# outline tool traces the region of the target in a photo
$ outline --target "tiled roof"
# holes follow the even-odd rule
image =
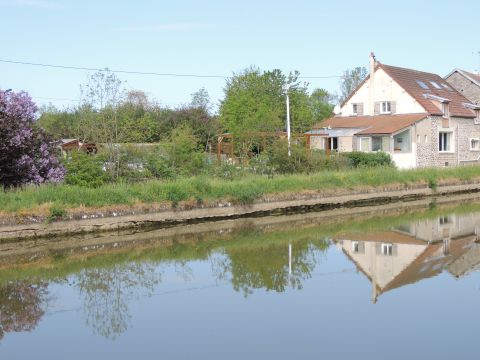
[[[429,114],[423,113],[418,114],[402,114],[386,115],[370,116],[332,117],[314,126],[315,130],[326,127],[337,128],[354,128],[363,129],[356,133],[356,135],[379,134],[391,134],[408,127],[421,120],[426,118]]]
[[[467,117],[471,118],[475,117],[475,112],[467,108],[462,104],[471,102],[457,91],[447,84],[443,78],[436,74],[386,65],[380,63],[379,66],[427,111],[431,115],[443,115],[441,109],[435,105],[433,101],[425,97],[426,93],[450,100],[449,105],[449,111],[451,116]],[[424,89],[419,85],[418,81],[423,82],[429,89]],[[433,83],[438,84],[440,89],[436,88]],[[447,85],[446,89],[443,84]]]

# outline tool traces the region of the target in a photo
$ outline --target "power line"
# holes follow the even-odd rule
[[[59,65],[53,64],[37,63],[21,61],[0,59],[0,62],[12,64],[33,66],[51,68],[68,69],[72,70],[91,71],[109,71],[115,73],[139,75],[182,77],[207,78],[216,78],[227,79],[233,76],[215,75],[187,74],[171,73],[148,72],[128,70],[114,70],[106,68],[95,68],[75,66]],[[343,76],[335,75],[330,75],[328,76],[299,76],[299,78],[306,79],[321,79],[336,78],[340,78]]]

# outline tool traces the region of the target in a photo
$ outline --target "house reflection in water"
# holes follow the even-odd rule
[[[428,220],[421,220],[397,227],[389,231],[363,233],[351,233],[339,235],[331,240],[356,264],[357,268],[367,276],[372,284],[372,302],[376,303],[378,296],[390,290],[434,276],[446,270],[456,277],[460,277],[480,267],[480,244],[479,239],[480,213],[465,215],[450,215]]]

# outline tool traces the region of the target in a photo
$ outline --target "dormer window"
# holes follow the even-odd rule
[[[352,114],[354,115],[358,115],[358,104],[354,103],[352,105]]]
[[[390,114],[391,112],[391,102],[387,101],[385,101],[381,103],[380,112],[382,114]]]
[[[443,102],[442,105],[442,109],[443,117],[448,118],[449,116],[449,106],[448,102]]]

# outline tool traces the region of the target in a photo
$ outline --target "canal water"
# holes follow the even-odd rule
[[[8,251],[4,249],[0,274],[0,359],[319,359],[478,359],[478,328],[480,314],[480,206],[472,203],[444,208],[431,204],[428,208],[331,219],[310,214],[260,219],[247,219],[133,233],[55,240],[55,246],[36,243],[17,250],[11,243]]]

